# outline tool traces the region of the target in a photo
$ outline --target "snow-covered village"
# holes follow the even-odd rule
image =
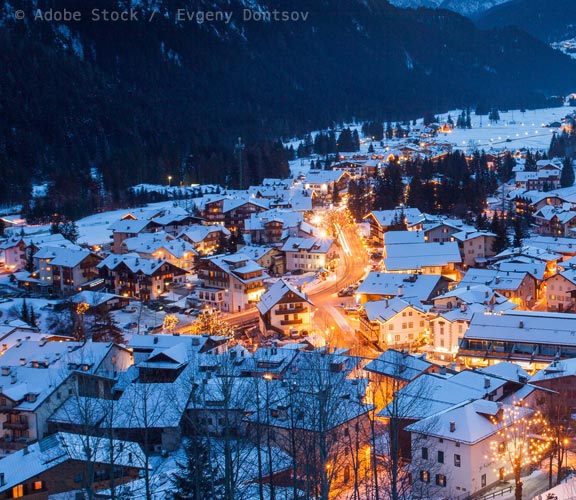
[[[576,1],[563,0],[0,0],[0,500],[576,500]]]
[[[136,185],[133,191],[154,201],[64,222],[34,225],[6,208],[2,221],[0,268],[0,494],[5,498],[63,498],[388,499],[404,498],[451,499],[509,497],[534,498],[570,477],[576,453],[573,416],[576,411],[576,191],[572,159],[575,116],[570,106],[540,110],[496,112],[487,117],[464,110],[407,123],[367,123],[316,133],[284,145],[294,153],[288,178],[265,178],[261,184],[233,190],[221,185],[186,185],[173,176],[163,185]],[[346,148],[330,152],[331,141]]]

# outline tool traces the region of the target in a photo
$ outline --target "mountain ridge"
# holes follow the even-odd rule
[[[461,106],[534,107],[547,105],[546,97],[570,90],[576,78],[576,63],[518,30],[479,31],[470,20],[445,10],[403,10],[377,0],[319,0],[311,6],[304,0],[231,0],[220,5],[234,13],[235,23],[174,22],[173,13],[183,4],[174,0],[129,2],[99,0],[99,8],[119,9],[136,6],[147,13],[158,12],[153,21],[121,24],[88,22],[90,7],[73,0],[60,0],[58,7],[85,12],[85,19],[76,23],[37,23],[29,18],[35,8],[47,9],[55,4],[48,0],[13,0],[3,3],[3,11],[21,9],[27,13],[26,21],[18,22],[5,16],[0,32],[0,65],[9,69],[0,76],[0,138],[0,174],[12,183],[1,202],[14,201],[28,193],[31,180],[67,185],[66,194],[78,190],[70,179],[89,184],[93,167],[101,174],[102,186],[82,191],[82,200],[90,200],[98,191],[113,192],[116,199],[127,185],[142,182],[162,182],[169,174],[193,182],[220,182],[237,177],[232,145],[240,135],[249,144],[300,134],[350,119],[398,120]],[[245,8],[310,12],[306,22],[239,22]],[[264,145],[251,155],[256,163],[263,154],[271,159],[254,167],[253,180],[269,171],[277,156],[273,146]],[[210,9],[213,2],[189,2],[182,7]]]

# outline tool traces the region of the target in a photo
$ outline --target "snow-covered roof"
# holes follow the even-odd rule
[[[547,262],[552,262],[560,260],[562,257],[559,253],[555,253],[555,251],[543,248],[537,245],[532,245],[530,240],[524,240],[524,246],[515,248],[506,249],[494,257],[495,259],[499,259],[522,256]]]
[[[396,271],[421,269],[427,267],[438,267],[447,265],[451,263],[461,263],[461,257],[457,242],[435,242],[433,243],[417,243],[402,245],[392,245],[386,247],[386,257],[384,260],[384,265],[388,271]]]
[[[499,430],[512,424],[513,414],[519,419],[533,412],[529,408],[515,407],[487,400],[473,400],[459,404],[405,427],[407,431],[421,433],[432,436],[471,445],[495,435]],[[515,410],[506,413],[511,417],[505,420],[498,417],[506,408]]]
[[[411,297],[415,297],[422,302],[428,301],[442,280],[442,275],[429,275],[398,273],[388,273],[371,271],[357,290],[357,294],[374,295],[388,297],[402,296],[406,298]]]
[[[145,275],[152,275],[159,271],[162,266],[169,263],[165,260],[159,260],[146,258],[141,256],[136,253],[131,253],[127,254],[111,254],[96,266],[102,268],[106,267],[112,270],[123,264],[126,265],[131,272],[136,273],[140,272]],[[177,267],[170,264],[172,269]]]
[[[34,257],[37,258],[51,259],[50,261],[51,265],[71,268],[75,267],[85,260],[88,256],[93,255],[97,259],[101,258],[87,250],[83,249],[56,248],[54,247],[45,247],[35,254]]]
[[[526,257],[515,257],[508,259],[498,261],[492,266],[496,268],[502,273],[511,272],[525,272],[531,275],[538,280],[543,281],[546,270],[546,263],[540,260]]]
[[[194,244],[200,243],[206,239],[209,235],[213,233],[222,232],[226,236],[230,236],[230,231],[222,225],[191,225],[184,229],[179,233],[178,238],[184,236],[188,239]]]
[[[524,244],[534,247],[537,247],[549,253],[571,255],[576,255],[576,240],[573,238],[564,238],[548,236],[538,236],[540,235],[529,238],[523,240]]]
[[[464,339],[478,339],[492,341],[511,341],[523,343],[576,346],[576,324],[573,314],[531,311],[510,310],[500,314],[474,314],[469,327],[464,335]]]
[[[381,227],[386,227],[391,226],[404,215],[404,218],[408,227],[416,225],[425,221],[426,219],[425,215],[416,208],[403,207],[401,207],[391,210],[373,211],[364,218],[367,218],[373,216]]]
[[[397,297],[390,299],[385,299],[377,301],[366,302],[363,307],[367,316],[370,321],[379,321],[383,323],[391,319],[403,311],[408,308],[412,308],[421,313],[424,314],[425,312],[417,301],[412,300],[412,301]]]
[[[392,349],[388,349],[377,358],[366,365],[364,369],[368,371],[402,380],[409,381],[414,379],[428,370],[433,364],[422,358]]]
[[[499,290],[517,290],[520,286],[528,273],[524,272],[506,271],[500,271],[496,269],[488,269],[470,268],[462,278],[459,287],[485,285],[491,288]]]
[[[310,253],[327,253],[335,240],[328,238],[323,239],[307,238],[289,237],[282,247],[282,251],[287,252],[297,252],[301,250],[304,250]]]
[[[129,218],[125,219],[116,221],[109,226],[109,230],[110,229],[117,233],[139,233],[145,230],[150,226],[154,226],[157,224],[147,219],[138,219],[134,220]]]
[[[4,482],[0,487],[0,492],[5,492],[10,490],[15,486],[23,483],[69,460],[82,461],[88,460],[85,450],[90,449],[91,455],[89,459],[93,463],[109,464],[111,459],[109,438],[87,436],[60,432],[45,438],[38,442],[28,446],[24,449],[11,454],[1,460],[1,469],[4,475]],[[115,450],[114,457],[114,466],[144,468],[145,460],[144,453],[139,444],[127,441],[113,440],[112,444]]]
[[[576,358],[571,359],[559,360],[553,361],[550,365],[534,374],[530,380],[531,383],[535,383],[551,379],[576,376]]]
[[[383,234],[383,240],[384,246],[388,248],[389,246],[394,245],[399,245],[421,243],[425,242],[424,236],[424,232],[420,231],[389,231]]]
[[[281,300],[285,296],[289,293],[291,293],[295,295],[294,301],[299,301],[306,302],[312,305],[314,304],[308,299],[307,295],[296,288],[289,283],[282,279],[281,279],[270,287],[270,289],[261,296],[260,300],[257,304],[257,308],[261,314],[265,314]]]
[[[189,369],[185,369],[173,383],[154,383],[134,382],[125,389],[117,403],[117,407],[112,419],[112,427],[125,429],[130,428],[136,429],[149,428],[170,428],[179,426],[193,388],[191,376]]]

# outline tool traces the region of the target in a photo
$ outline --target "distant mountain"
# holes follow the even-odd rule
[[[401,8],[420,8],[420,7],[436,9],[448,9],[469,17],[473,16],[511,0],[389,0],[390,3]]]
[[[513,0],[504,4],[497,6],[478,15],[476,19],[477,25],[483,29],[502,28],[508,26],[515,26],[548,43],[557,42],[576,37],[576,3],[572,0]]]
[[[0,4],[4,15],[0,25],[0,174],[5,189],[0,189],[0,203],[24,198],[33,182],[46,181],[61,193],[61,206],[47,213],[88,210],[104,192],[117,199],[128,184],[165,181],[168,174],[185,181],[235,183],[239,177],[231,146],[240,135],[247,144],[244,180],[251,182],[280,173],[281,154],[269,139],[291,136],[351,119],[399,120],[462,106],[536,107],[546,105],[546,97],[573,90],[576,79],[576,62],[518,30],[480,31],[470,20],[450,11],[398,9],[381,0],[227,0],[216,10],[213,0],[135,0],[132,4],[139,14],[138,22],[93,22],[90,7],[80,0],[58,0],[58,9],[81,10],[82,21],[56,22],[33,20],[35,8],[45,9],[56,4],[51,0],[6,0]],[[276,11],[302,12],[307,15],[294,22],[245,20],[246,12]],[[204,10],[233,14],[231,22],[177,19],[177,9],[188,7],[188,14]],[[131,6],[130,0],[98,0],[98,9],[119,10]],[[14,21],[15,8],[26,12],[25,21]]]

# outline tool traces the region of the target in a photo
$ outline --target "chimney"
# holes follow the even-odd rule
[[[26,364],[26,359],[24,358],[20,358],[20,364],[21,366],[25,366]]]
[[[455,432],[456,428],[456,423],[455,421],[451,421],[450,424],[450,432]]]
[[[441,366],[440,369],[440,375],[446,375],[446,366]]]
[[[400,297],[404,296],[403,295],[403,287],[401,284],[398,288],[397,296]]]
[[[519,328],[524,328],[524,324],[523,321],[520,321],[519,324]]]
[[[17,378],[16,374],[13,374],[11,377],[11,384],[15,384],[17,380]]]
[[[68,345],[67,347],[68,349],[68,353],[71,353],[73,349],[73,346],[72,345]]]
[[[6,376],[10,375],[11,370],[10,366],[2,366],[1,371],[2,376]]]
[[[486,389],[490,387],[491,383],[491,381],[489,377],[485,377],[484,380],[484,388]]]

